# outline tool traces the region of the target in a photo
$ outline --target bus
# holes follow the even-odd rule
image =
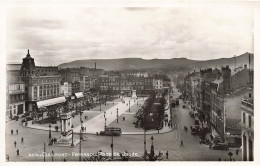
[[[101,130],[100,135],[109,136],[113,136],[111,135],[116,136],[120,136],[122,133],[121,128],[115,127],[106,127],[104,132],[103,130],[102,132]]]

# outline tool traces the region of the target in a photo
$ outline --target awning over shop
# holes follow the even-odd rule
[[[77,92],[79,93],[75,93],[75,95],[77,98],[81,98],[84,97],[83,92]]]
[[[49,106],[65,102],[66,101],[65,97],[56,97],[58,98],[47,99],[49,100],[38,101],[37,104],[38,108],[45,107],[45,106]]]

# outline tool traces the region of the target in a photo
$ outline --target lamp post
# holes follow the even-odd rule
[[[118,111],[118,107],[117,109],[117,116],[116,114],[117,118],[117,124],[118,122],[118,116],[119,118]]]
[[[81,161],[81,148],[82,134],[82,129],[80,129],[80,136],[79,149],[79,161]]]
[[[52,137],[51,134],[51,124],[49,124],[49,145],[52,145],[51,138]]]
[[[146,129],[144,129],[144,155],[146,152]]]
[[[45,146],[46,148],[45,143],[44,141],[44,155],[43,153],[44,157],[44,163],[45,161],[45,157],[46,150]]]
[[[74,146],[74,138],[73,135],[74,137],[73,128],[74,128],[73,123],[71,127],[72,131],[72,141],[71,146]]]
[[[153,142],[154,138],[155,137],[151,136],[152,144],[153,147]]]
[[[130,111],[130,99],[129,101],[129,113]]]
[[[100,112],[101,110],[101,101],[100,103]]]
[[[111,157],[113,160],[113,126],[112,129],[112,141],[111,145],[112,157]]]
[[[155,137],[151,136],[152,143],[151,147],[150,158],[153,158],[154,156],[154,147],[153,142],[154,138]]]
[[[80,116],[81,128],[83,127],[82,114],[82,110],[80,108]]]

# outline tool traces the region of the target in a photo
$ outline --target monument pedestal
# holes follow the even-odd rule
[[[137,98],[136,91],[137,90],[132,90],[132,98]]]
[[[61,135],[59,139],[57,141],[57,146],[71,146],[72,142],[72,134],[74,134],[71,128],[71,115],[68,111],[68,113],[62,113],[61,116]],[[73,137],[73,143],[75,147],[78,144],[79,140],[76,140],[74,136],[73,135],[74,139]]]

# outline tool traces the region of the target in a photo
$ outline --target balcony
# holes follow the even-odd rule
[[[10,95],[15,94],[17,94],[26,93],[24,89],[20,89],[22,90],[10,90],[9,93]]]
[[[254,105],[252,101],[244,99],[242,99],[241,103],[241,105],[242,103],[241,108],[250,112],[253,112],[254,108]]]

